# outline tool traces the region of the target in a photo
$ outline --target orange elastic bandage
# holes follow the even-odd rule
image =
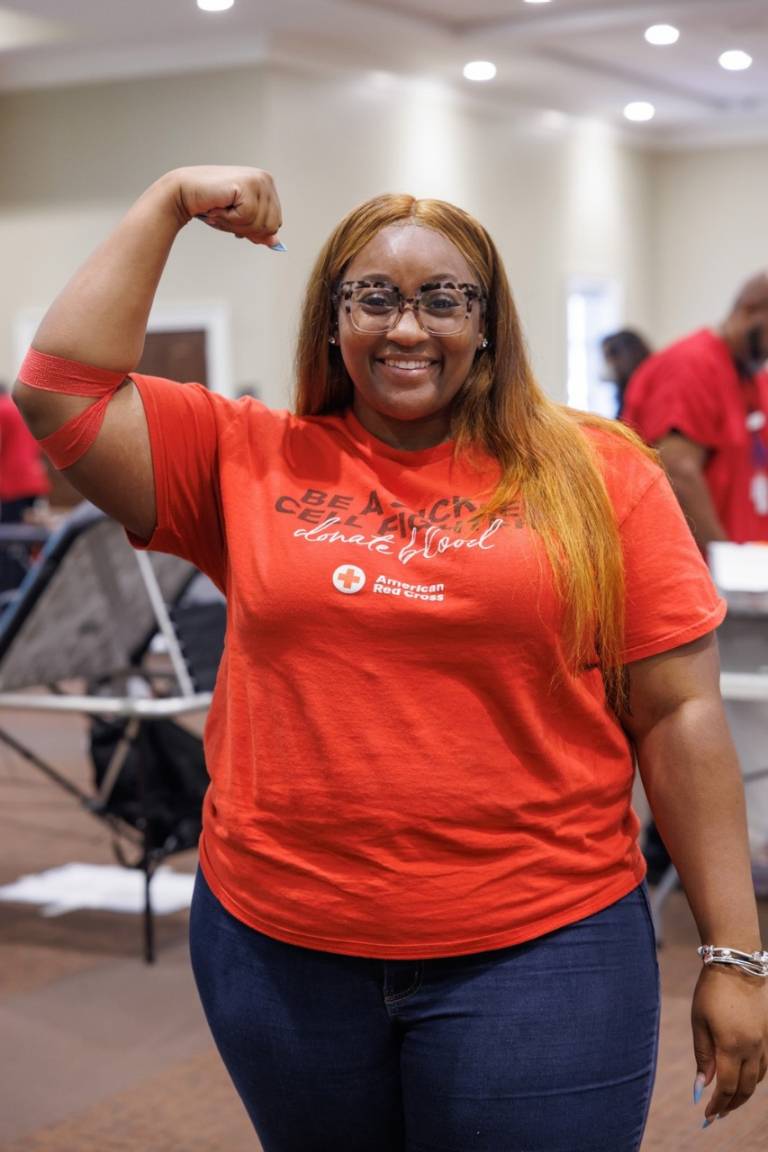
[[[82,412],[68,421],[53,433],[39,441],[41,447],[56,468],[60,470],[68,468],[84,455],[94,442],[101,427],[107,405],[126,377],[126,373],[107,370],[30,350],[26,354],[17,378],[28,387],[75,396],[98,397],[97,401]]]

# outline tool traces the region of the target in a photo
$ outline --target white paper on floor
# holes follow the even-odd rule
[[[72,863],[37,874],[23,876],[13,883],[0,887],[0,901],[40,904],[42,916],[56,916],[78,909],[96,909],[122,913],[142,913],[144,908],[144,875],[142,871],[115,866],[102,866],[78,863]],[[195,875],[177,873],[164,865],[154,872],[150,890],[153,912],[161,915],[175,912],[190,907]]]

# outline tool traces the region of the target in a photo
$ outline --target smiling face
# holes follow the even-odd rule
[[[406,308],[395,328],[384,334],[361,333],[354,328],[342,302],[338,316],[338,339],[344,363],[354,386],[353,411],[362,425],[373,434],[394,447],[415,450],[432,447],[449,438],[452,402],[465,381],[483,337],[481,307],[476,300],[460,332],[449,336],[436,336],[424,331],[411,308]],[[424,285],[438,281],[478,284],[478,276],[453,243],[439,232],[411,223],[384,227],[351,261],[344,272],[344,280],[384,281],[397,287],[404,297],[415,296]]]

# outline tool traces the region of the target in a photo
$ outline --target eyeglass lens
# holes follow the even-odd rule
[[[434,334],[448,335],[462,330],[470,311],[471,303],[463,289],[440,286],[422,291],[412,302],[423,329]],[[401,310],[401,301],[406,304],[397,288],[382,286],[360,286],[353,289],[347,301],[353,326],[361,331],[374,333],[387,331],[397,323]]]

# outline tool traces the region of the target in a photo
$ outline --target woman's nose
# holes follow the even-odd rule
[[[390,337],[394,337],[399,340],[405,340],[417,342],[421,342],[427,335],[420,322],[417,309],[410,303],[405,303],[389,333]]]

